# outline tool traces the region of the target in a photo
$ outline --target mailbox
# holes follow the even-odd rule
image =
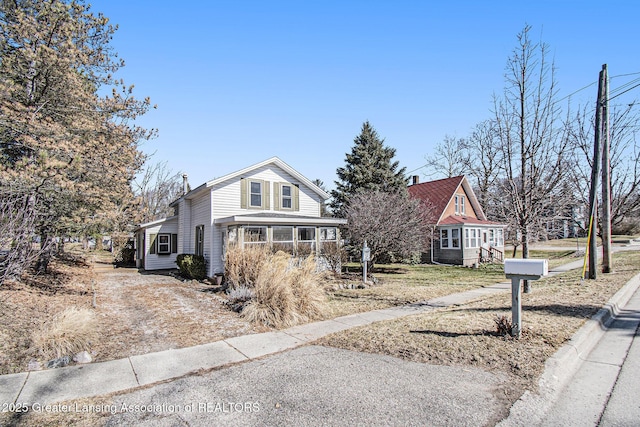
[[[520,339],[522,329],[521,320],[521,288],[520,284],[521,280],[536,280],[543,276],[548,275],[548,259],[506,259],[504,263],[505,273],[506,277],[511,279],[512,301],[512,335]]]
[[[525,278],[530,276],[539,277],[548,275],[548,259],[506,259],[504,262],[505,274],[507,277],[518,276]]]

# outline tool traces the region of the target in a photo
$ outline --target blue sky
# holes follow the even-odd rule
[[[93,12],[103,12],[118,29],[111,44],[127,64],[117,75],[134,86],[137,98],[148,96],[159,106],[137,121],[140,125],[159,129],[159,137],[141,146],[146,153],[155,153],[150,162],[168,161],[172,171],[188,173],[192,187],[276,155],[309,178],[323,180],[328,190],[334,187],[336,169],[342,166],[364,121],[369,120],[388,145],[396,149],[396,160],[414,174],[420,174],[425,158],[446,135],[466,137],[475,124],[491,116],[491,95],[503,91],[505,62],[516,45],[516,36],[526,24],[532,25],[532,36],[549,44],[555,62],[561,98],[596,81],[602,65],[607,62],[610,76],[640,72],[638,12],[640,8],[634,1],[441,1],[311,1],[150,1],[98,0],[91,2]],[[571,97],[577,102],[595,104],[595,84]],[[640,75],[612,78],[611,87],[616,88]],[[625,95],[627,100],[640,96],[640,87]]]

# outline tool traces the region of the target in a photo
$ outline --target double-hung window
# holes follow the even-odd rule
[[[454,200],[455,214],[458,215],[464,215],[466,211],[465,210],[465,196],[463,195],[455,195]]]
[[[160,255],[166,254],[170,254],[171,253],[171,249],[170,234],[159,234],[158,237],[158,244],[157,253]]]
[[[150,242],[149,254],[168,255],[173,253],[177,253],[177,234],[161,233],[163,234],[150,234]]]
[[[244,241],[245,245],[250,244],[267,244],[267,227],[261,226],[254,226],[250,227],[244,227]]]
[[[294,238],[293,227],[289,226],[273,226],[272,231],[273,249],[276,251],[281,250],[288,253],[293,253],[294,245]]]
[[[281,205],[282,209],[292,209],[293,206],[292,201],[292,186],[290,185],[282,185],[281,190]]]
[[[250,207],[262,207],[262,195],[263,191],[262,186],[262,182],[256,181],[250,181]]]
[[[337,238],[338,238],[337,227],[322,227],[319,229],[320,237],[321,251],[326,253],[331,251],[337,248],[338,243]]]

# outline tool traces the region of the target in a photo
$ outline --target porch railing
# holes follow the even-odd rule
[[[497,249],[492,247],[488,248],[480,247],[480,262],[483,263],[504,262],[504,253]]]

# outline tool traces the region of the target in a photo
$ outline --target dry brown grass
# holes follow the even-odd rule
[[[241,286],[253,287],[258,279],[261,267],[271,254],[271,250],[267,245],[257,244],[247,245],[244,249],[236,245],[228,245],[225,256],[225,276],[227,284],[230,288],[235,288]]]
[[[513,378],[503,393],[512,401],[516,401],[525,389],[533,389],[547,359],[577,331],[588,318],[592,316],[632,277],[640,271],[640,254],[636,252],[625,252],[614,255],[614,273],[599,276],[597,281],[580,281],[580,270],[533,282],[533,293],[523,295],[523,336],[520,340],[498,335],[494,318],[502,316],[511,317],[511,295],[507,292],[463,305],[434,311],[390,321],[380,322],[334,334],[319,340],[320,344],[360,351],[384,354],[419,362],[449,365],[468,365],[507,373]]]
[[[309,257],[299,266],[292,265],[291,255],[281,252],[272,255],[262,264],[254,286],[255,297],[243,308],[242,315],[251,322],[278,328],[286,327],[305,322],[318,318],[322,315],[325,298],[323,290],[319,282],[319,276],[316,270],[314,257]]]
[[[69,307],[57,314],[50,320],[46,322],[37,330],[32,334],[32,350],[37,351],[38,355],[42,357],[46,360],[66,356],[72,356],[77,353],[82,351],[91,349],[92,344],[95,344],[99,336],[98,321],[93,311],[86,308]]]

